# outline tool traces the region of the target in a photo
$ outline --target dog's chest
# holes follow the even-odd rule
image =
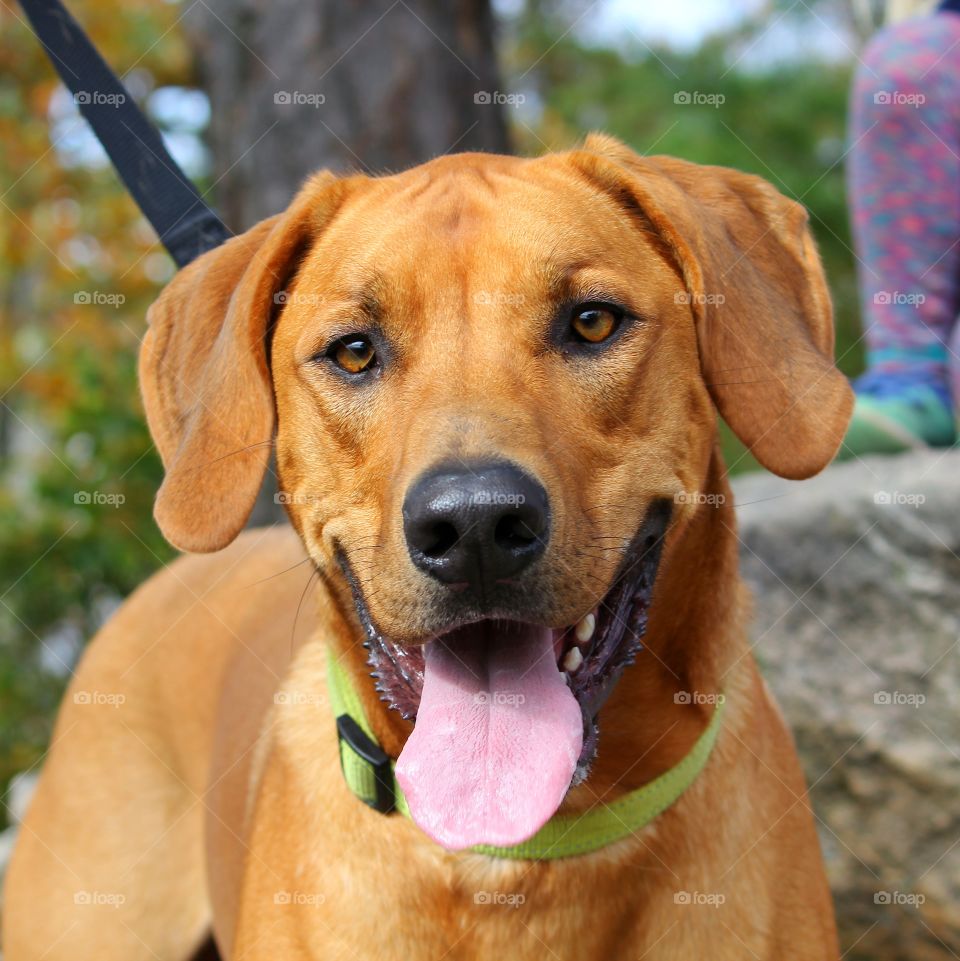
[[[490,958],[509,958],[513,961],[541,961],[545,957],[565,961],[599,958],[611,961],[689,957],[739,958],[742,946],[731,943],[726,954],[724,932],[716,912],[677,909],[671,890],[646,878],[619,875],[617,880],[596,878],[591,870],[578,870],[575,864],[488,864],[464,862],[451,870],[427,865],[415,857],[395,862],[390,871],[360,879],[344,903],[328,898],[323,923],[315,926],[314,958],[327,957],[331,945],[349,946],[362,957],[374,942],[381,961],[414,961],[441,957],[455,961],[485,961]]]

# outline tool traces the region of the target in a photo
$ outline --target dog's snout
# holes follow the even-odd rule
[[[417,567],[443,583],[469,586],[484,593],[496,583],[511,579],[543,554],[549,536],[550,512],[547,492],[538,481],[513,464],[496,463],[440,468],[419,478],[408,491],[403,506],[404,530],[410,556]]]

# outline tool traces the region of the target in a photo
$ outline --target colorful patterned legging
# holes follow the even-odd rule
[[[960,325],[955,324],[960,307],[960,14],[939,13],[889,26],[875,36],[865,50],[856,75],[852,97],[848,187],[852,212],[869,370],[915,374],[947,397],[952,379],[952,394],[960,399]]]

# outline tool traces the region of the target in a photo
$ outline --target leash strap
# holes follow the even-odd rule
[[[100,56],[80,26],[59,0],[21,0],[21,5],[45,51],[111,160],[117,172],[180,269],[203,253],[223,243],[231,234],[169,154],[159,133],[137,106],[127,90]]]
[[[599,804],[580,814],[556,815],[535,835],[520,845],[505,847],[483,845],[469,849],[475,853],[506,859],[549,860],[591,853],[630,836],[644,828],[679,799],[704,769],[711,755],[721,728],[725,699],[720,698],[709,723],[691,749],[675,766],[640,788],[608,804]],[[394,775],[393,764],[377,743],[351,678],[328,648],[327,681],[330,701],[337,724],[341,765],[347,787],[364,803],[383,813],[396,810],[409,818],[409,810]]]

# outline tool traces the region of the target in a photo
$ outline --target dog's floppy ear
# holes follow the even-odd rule
[[[182,550],[204,552],[217,550],[229,544],[242,529],[254,505],[270,455],[276,417],[268,357],[267,340],[281,291],[295,272],[298,263],[339,202],[341,181],[325,171],[310,179],[285,213],[268,219],[197,259],[175,276],[148,312],[149,327],[140,352],[139,377],[150,430],[167,472],[156,499],[154,515],[166,539]]]
[[[641,157],[614,138],[594,134],[570,158],[587,176],[643,220],[661,238],[684,279],[697,331],[703,377],[721,415],[761,464],[780,476],[796,480],[813,475],[831,462],[844,435],[854,401],[848,382],[833,365],[832,307],[821,263],[809,230],[805,208],[785,197],[763,179],[726,168],[702,166],[668,157]]]

